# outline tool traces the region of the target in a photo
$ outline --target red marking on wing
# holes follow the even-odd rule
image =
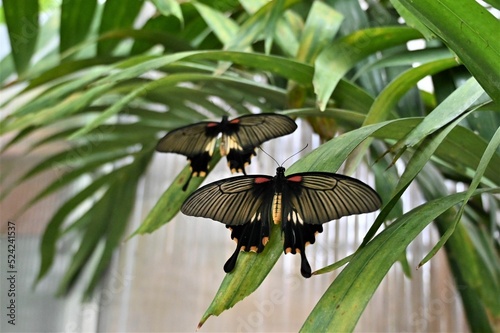
[[[255,183],[259,184],[262,183],[268,182],[271,180],[268,178],[260,177],[256,177],[258,178],[255,178]]]
[[[292,176],[286,179],[289,181],[294,182],[301,182],[302,180],[302,176],[298,175],[294,175],[296,176]]]
[[[236,124],[240,122],[240,119],[237,118],[230,121],[231,124]]]
[[[215,122],[211,122],[207,124],[207,127],[214,127],[218,125],[220,123]]]

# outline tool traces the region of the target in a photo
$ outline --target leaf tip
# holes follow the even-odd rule
[[[196,331],[199,331],[203,325],[210,316],[211,315],[204,315],[201,319],[197,326]]]

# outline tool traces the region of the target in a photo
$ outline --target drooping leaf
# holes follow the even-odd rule
[[[18,75],[23,74],[29,67],[31,59],[34,54],[39,31],[39,5],[37,0],[3,0],[3,10],[7,27],[14,64]]]
[[[85,40],[89,33],[97,4],[97,0],[63,0],[61,6],[60,33],[60,38],[59,51],[61,54]]]

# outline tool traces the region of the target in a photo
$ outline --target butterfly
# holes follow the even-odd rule
[[[281,230],[284,237],[284,253],[301,254],[301,275],[307,278],[311,276],[311,268],[305,254],[306,245],[314,243],[316,234],[323,231],[322,224],[343,216],[371,212],[381,207],[381,199],[375,190],[359,180],[343,175],[324,172],[309,172],[293,174],[285,176],[285,168],[281,166],[277,168],[275,176],[259,175],[238,176],[217,181],[202,187],[191,194],[182,205],[181,210],[185,215],[210,218],[223,223],[231,230],[231,238],[237,242],[236,250],[224,265],[225,272],[229,274],[234,268],[240,251],[262,252],[269,239],[271,225],[281,223]]]
[[[246,174],[244,167],[251,163],[251,157],[256,155],[255,148],[267,140],[292,133],[297,127],[296,123],[288,116],[270,113],[256,114],[244,115],[230,120],[224,115],[221,122],[206,121],[179,128],[169,132],[157,143],[156,150],[160,152],[172,152],[185,155],[190,162],[191,174],[183,188],[184,192],[192,176],[204,177],[208,170],[208,166],[213,154],[218,136],[222,134],[219,146],[221,155],[227,157],[228,165],[232,173],[239,172]]]

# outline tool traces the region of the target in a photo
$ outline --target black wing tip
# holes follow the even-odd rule
[[[307,259],[305,252],[305,247],[301,252],[300,250],[301,262],[301,275],[305,278],[310,278],[312,274],[311,266],[310,265]]]
[[[229,259],[226,262],[223,267],[225,273],[229,273],[233,271],[235,267],[240,250],[240,249],[237,245],[236,249]]]

